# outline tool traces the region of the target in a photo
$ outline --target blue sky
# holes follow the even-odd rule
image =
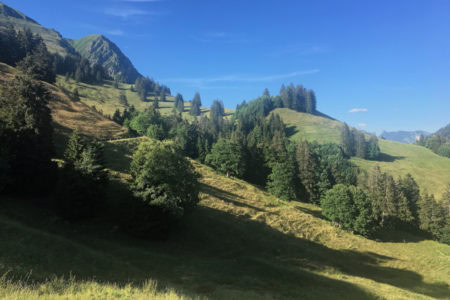
[[[18,9],[45,26],[58,30],[66,38],[80,38],[88,34],[101,33],[114,41],[131,60],[141,73],[169,86],[173,93],[179,92],[189,101],[198,90],[204,105],[209,106],[214,99],[222,99],[226,107],[233,108],[240,102],[258,97],[267,86],[272,94],[277,94],[282,83],[302,84],[316,92],[319,110],[338,119],[370,132],[423,129],[432,132],[450,123],[450,0],[407,0],[385,1],[375,0],[285,1],[281,0],[250,1],[129,0],[66,1],[46,0],[3,0],[6,4]]]

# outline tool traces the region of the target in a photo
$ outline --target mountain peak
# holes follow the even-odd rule
[[[135,68],[131,62],[122,52],[117,45],[102,34],[93,34],[84,37],[78,40],[72,40],[71,42],[76,51],[89,60],[93,64],[99,64],[103,66],[107,72],[109,76],[128,83],[134,83],[138,77],[142,76]]]
[[[8,6],[2,2],[0,2],[0,16],[12,18],[19,19],[29,22],[37,24],[40,24],[27,16],[19,11],[16,10]]]

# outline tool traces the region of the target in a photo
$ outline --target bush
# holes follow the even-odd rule
[[[194,169],[193,165],[179,152],[172,142],[162,142],[153,140],[141,143],[133,157],[130,169],[130,173],[133,179],[131,187],[137,202],[130,206],[131,212],[128,227],[134,234],[145,235],[166,234],[171,224],[182,217],[189,211],[195,207],[199,201],[199,185],[198,181],[199,175]]]
[[[234,176],[242,178],[246,169],[243,149],[241,145],[229,139],[221,139],[216,143],[212,147],[211,153],[206,156],[206,163],[218,171],[229,176]]]
[[[354,231],[363,235],[367,236],[371,234],[374,227],[374,222],[371,216],[371,205],[365,193],[357,187],[338,184],[328,191],[321,200],[322,214],[328,219],[338,224],[344,229]]]

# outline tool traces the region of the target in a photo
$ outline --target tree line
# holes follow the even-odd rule
[[[422,134],[419,138],[416,143],[418,145],[423,146],[429,149],[435,153],[441,156],[450,158],[450,139],[444,136],[434,134],[425,138]]]

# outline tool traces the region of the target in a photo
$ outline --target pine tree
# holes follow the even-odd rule
[[[344,123],[344,125],[341,131],[340,140],[341,138],[341,144],[343,148],[344,153],[349,157],[350,157],[354,156],[355,152],[354,151],[355,146],[354,137],[351,131],[346,123]]]
[[[367,152],[366,141],[363,133],[359,131],[354,130],[353,135],[354,137],[355,135],[355,154],[357,157],[365,159],[367,155]]]
[[[378,139],[376,136],[372,135],[371,135],[368,141],[367,146],[367,158],[371,160],[376,160],[379,158],[380,154],[380,149],[378,143]]]
[[[81,158],[81,155],[83,151],[84,151],[86,147],[86,143],[83,138],[80,134],[79,129],[75,129],[70,137],[64,153],[64,158],[67,164],[72,164],[72,165]]]
[[[406,199],[407,207],[411,214],[411,224],[418,227],[419,223],[418,207],[420,200],[420,190],[416,182],[410,173],[406,175],[406,176],[398,180],[398,184],[400,192]]]
[[[269,192],[283,200],[287,201],[296,200],[298,197],[298,193],[296,183],[296,173],[294,164],[288,160],[284,161],[275,163],[272,168],[272,173],[268,176],[267,188]]]
[[[298,175],[301,182],[306,192],[305,196],[307,201],[318,204],[320,200],[320,193],[319,188],[317,184],[319,180],[317,177],[316,173],[319,167],[318,159],[312,149],[311,145],[306,141],[300,141],[297,146],[296,153],[296,159],[298,167]]]
[[[184,110],[184,100],[182,95],[178,93],[175,98],[174,107],[178,112],[183,112]]]
[[[201,111],[201,109],[200,109],[202,104],[201,101],[200,94],[197,92],[194,97],[191,103],[190,113],[191,115],[196,116],[200,115]]]
[[[1,142],[6,144],[8,149],[10,159],[9,159],[11,186],[13,190],[36,192],[43,191],[51,182],[53,171],[53,165],[51,159],[54,152],[52,119],[50,111],[48,107],[49,93],[44,86],[28,77],[17,76],[10,84],[4,86],[0,93],[0,119],[3,124],[3,136]]]

